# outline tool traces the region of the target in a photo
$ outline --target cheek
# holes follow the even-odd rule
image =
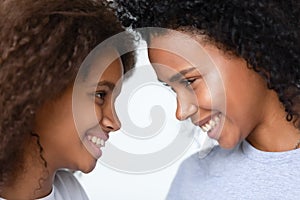
[[[216,110],[222,112],[226,112],[226,101],[227,103],[226,96],[227,98],[226,92],[226,88],[225,84],[224,79],[221,75],[221,74],[216,68],[212,68],[211,70],[204,78],[203,86],[202,87],[205,94],[203,94],[204,98],[206,98],[208,102],[209,101],[211,108],[211,110]]]
[[[194,89],[194,94],[197,99],[198,105],[201,108],[207,110],[213,110],[216,106],[217,108],[216,103],[218,100],[218,93],[216,88],[214,88],[210,85],[208,85],[206,81],[202,80],[201,79]]]
[[[211,110],[212,108],[212,101],[211,92],[210,94],[209,90],[205,89],[196,89],[198,90],[194,90],[196,98],[197,98],[198,107],[202,108],[200,109]]]
[[[96,104],[94,106],[94,112],[93,114],[97,120],[97,122],[101,121],[103,117],[103,107],[107,106],[104,104],[100,105]]]
[[[242,79],[238,78],[227,80],[227,84],[226,86],[228,99],[236,105],[236,107],[240,107],[242,109],[248,109],[249,111],[254,108],[257,107],[262,100],[266,95],[266,89],[265,85],[262,80],[259,79],[251,74],[249,74],[249,75]]]
[[[227,111],[226,115],[231,124],[239,129],[241,134],[245,136],[258,124],[260,123],[261,116],[263,116],[264,108],[264,102],[268,102],[268,100],[264,99],[267,95],[264,90],[262,86],[255,84],[260,82],[254,79],[253,80],[249,79],[240,80],[236,79],[236,81],[232,80],[233,81],[227,84],[227,104],[226,102],[227,107]]]
[[[97,107],[96,107],[92,97],[88,96],[90,95],[83,94],[74,99],[73,104],[73,117],[75,125],[80,135],[82,135],[90,128],[94,126],[98,123],[97,115],[98,117],[97,111]]]

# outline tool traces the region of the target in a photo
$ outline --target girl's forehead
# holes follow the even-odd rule
[[[104,75],[105,72],[107,75],[107,71],[111,71],[112,66],[113,66],[117,65],[118,67],[113,70],[121,71],[122,74],[123,72],[123,66],[120,57],[119,53],[114,49],[112,48],[107,48],[99,50],[91,53],[90,54],[82,64],[79,71],[79,77],[78,75],[79,80],[81,79],[85,80],[98,79]]]
[[[175,64],[180,66],[193,67],[197,68],[203,71],[216,66],[214,60],[218,57],[225,57],[224,53],[219,49],[215,46],[208,43],[203,45],[198,41],[193,38],[180,34],[173,34],[171,35],[163,35],[155,37],[154,36],[152,40],[148,50],[150,60],[152,63],[156,63],[164,65],[169,65],[171,66]]]

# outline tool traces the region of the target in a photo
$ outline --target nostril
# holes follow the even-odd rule
[[[118,131],[117,130],[121,128],[118,125],[120,124],[115,121],[114,120],[114,119],[106,117],[103,117],[99,122],[100,126],[105,130],[108,132],[114,131]]]

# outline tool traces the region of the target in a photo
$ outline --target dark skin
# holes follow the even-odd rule
[[[180,120],[190,119],[196,126],[200,126],[202,130],[206,129],[205,125],[212,119],[217,118],[214,122],[220,120],[213,128],[209,130],[208,135],[219,142],[221,147],[230,149],[235,147],[241,140],[246,139],[256,148],[264,151],[277,152],[290,150],[294,149],[300,138],[299,131],[293,124],[285,119],[286,114],[283,106],[279,100],[275,91],[268,89],[266,82],[260,75],[253,70],[249,69],[245,60],[235,56],[226,54],[215,45],[205,41],[202,37],[185,32],[178,34],[169,32],[160,36],[155,36],[151,38],[149,45],[149,58],[152,63],[158,63],[162,65],[153,65],[159,80],[163,82],[174,90],[177,95],[177,106],[176,117]],[[199,47],[194,43],[194,39],[199,43]],[[211,58],[210,62],[207,57]],[[190,58],[187,63],[187,58]]]
[[[111,131],[117,131],[120,127],[120,123],[116,115],[113,104],[115,99],[120,91],[121,86],[119,82],[123,73],[121,61],[117,58],[104,72],[101,77],[97,77],[97,70],[101,69],[101,65],[95,64],[90,71],[88,76],[81,82],[76,85],[80,90],[79,96],[81,104],[78,106],[83,109],[81,112],[81,119],[76,118],[76,125],[72,106],[73,96],[73,85],[70,85],[58,98],[48,101],[38,109],[35,125],[35,132],[39,135],[41,144],[43,147],[43,156],[47,164],[46,170],[43,162],[32,165],[37,159],[31,155],[38,155],[39,153],[36,147],[36,139],[33,137],[24,152],[25,158],[25,168],[14,183],[8,187],[2,187],[1,196],[10,199],[33,199],[45,197],[51,192],[55,174],[58,169],[63,168],[68,168],[74,170],[79,170],[88,173],[95,167],[97,160],[101,155],[101,149],[95,151],[91,142],[87,139],[91,135],[107,140]],[[98,58],[102,61],[116,55],[116,51],[112,51],[103,55],[105,59]],[[92,118],[96,113],[97,119]],[[119,92],[115,94],[114,90],[118,90]]]
[[[299,28],[300,5],[298,0],[279,1],[275,0],[265,1],[250,0],[244,1],[235,0],[229,1],[221,1],[191,0],[182,1],[170,0],[115,0],[118,8],[116,11],[120,19],[125,26],[130,26],[134,28],[153,27],[165,28],[175,30],[182,30],[200,36],[205,36],[207,40],[214,44],[228,54],[232,54],[247,61],[249,67],[262,76],[265,80],[269,89],[274,90],[283,106],[286,114],[286,120],[292,123],[300,130],[300,98],[299,66],[300,56],[299,47],[300,41]],[[164,34],[164,31],[153,30],[150,33],[141,31],[144,39],[150,44],[150,36]]]
[[[110,37],[124,31],[124,30],[112,11],[105,6],[102,1],[78,0],[62,0],[58,1],[48,0],[39,1],[31,0],[10,0],[0,2],[0,25],[1,29],[0,38],[0,83],[1,87],[0,98],[0,107],[2,111],[0,119],[0,196],[13,198],[19,195],[27,199],[45,195],[50,192],[50,184],[53,180],[53,174],[59,166],[65,166],[74,169],[80,169],[87,172],[93,168],[96,159],[92,156],[83,156],[83,158],[89,157],[90,162],[82,162],[81,166],[75,163],[63,163],[55,164],[49,153],[49,147],[42,147],[45,143],[42,136],[46,131],[37,131],[37,119],[45,122],[46,118],[42,119],[38,116],[45,110],[53,114],[58,103],[61,111],[69,114],[64,108],[70,108],[70,91],[80,67],[87,55],[99,44]],[[134,57],[132,53],[120,55],[123,65],[121,71],[125,73],[133,67]],[[129,49],[133,46],[130,34],[126,34],[124,41],[120,45],[120,49]],[[96,97],[95,91],[89,92],[92,107],[95,103],[90,96]],[[31,166],[37,166],[36,171],[31,171]],[[84,147],[79,139],[76,144]],[[32,175],[32,183],[28,176],[27,172]],[[57,101],[63,97],[69,101]],[[102,98],[103,94],[101,92],[96,95]],[[41,109],[46,105],[51,106],[46,109]],[[21,184],[20,180],[27,180]],[[25,186],[32,186],[30,190]],[[24,194],[20,191],[15,188],[23,190]],[[106,89],[101,86],[101,91]],[[115,96],[111,96],[112,101]],[[109,132],[106,128],[105,132]]]

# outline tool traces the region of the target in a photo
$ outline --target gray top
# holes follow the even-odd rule
[[[231,200],[241,199],[246,200],[275,200],[300,199],[300,149],[283,152],[264,152],[256,149],[246,141],[243,141],[235,148],[231,150],[226,150],[216,146],[205,158],[199,158],[198,154],[194,154],[182,163],[172,184],[167,199],[170,200],[191,200],[195,199],[210,200],[218,200],[222,199]]]

